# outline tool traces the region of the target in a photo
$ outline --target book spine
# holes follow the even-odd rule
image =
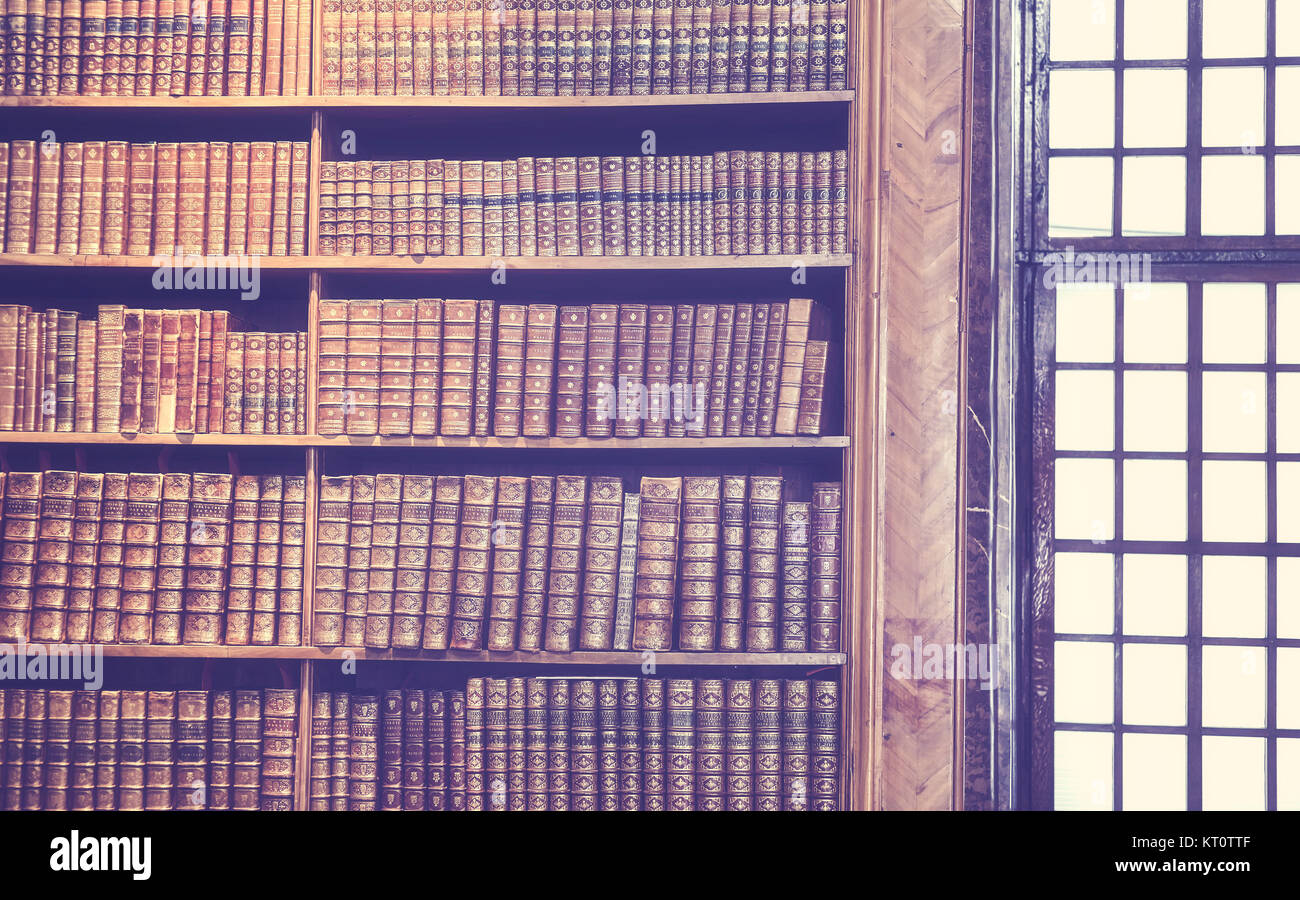
[[[769,65],[769,89],[773,92],[785,92],[790,90],[790,65],[792,6],[795,0],[771,0],[771,21],[769,37],[770,56]]]
[[[225,402],[227,390],[229,334],[228,330],[229,314],[225,311],[213,311],[212,317],[211,360],[208,391],[208,432],[213,433],[237,433],[242,414],[233,423],[234,432],[228,432]],[[242,345],[236,367],[242,366]]]
[[[556,96],[558,91],[558,70],[560,49],[558,43],[559,32],[558,5],[557,0],[536,0],[536,26],[535,33],[536,55],[536,96]]]
[[[262,94],[267,95],[284,95],[286,46],[286,9],[292,7],[294,0],[268,0],[266,7],[265,44],[265,55],[262,74]],[[364,41],[367,26],[364,16],[365,3],[359,3],[358,8],[363,12],[360,24]],[[370,2],[370,27],[373,28],[373,0]],[[373,29],[369,34],[373,46]],[[373,94],[373,89],[364,93]]]
[[[275,643],[284,646],[300,646],[303,641],[306,510],[306,476],[284,476],[284,490],[281,511],[279,552],[280,556]]]
[[[754,684],[753,680],[729,679],[726,683],[726,747],[724,761],[726,780],[725,804],[728,811],[744,812],[753,811],[754,770],[755,766],[754,721]]]
[[[570,744],[570,797],[569,808],[575,811],[596,811],[598,800],[596,738],[597,734],[596,693],[596,682],[586,679],[579,679],[570,682],[571,723],[569,736]]]
[[[456,811],[463,811],[467,810],[467,724],[466,691],[454,691],[449,693],[447,699],[448,715],[447,790],[448,799],[447,808]]]
[[[548,763],[547,808],[551,811],[567,811],[572,808],[570,771],[571,755],[570,733],[571,721],[571,682],[567,679],[557,679],[547,682],[547,759]]]
[[[788,811],[806,811],[810,808],[809,795],[809,770],[810,766],[809,741],[809,680],[786,679],[783,686],[781,748],[781,809]]]
[[[416,303],[408,300],[383,300],[381,304],[382,323],[380,332],[378,433],[393,435],[412,434]]]
[[[557,325],[557,306],[546,304],[532,304],[527,309],[526,343],[524,353],[524,375],[522,405],[522,434],[526,437],[544,437],[553,434],[552,419],[555,409],[552,399],[555,380]]]
[[[349,792],[351,693],[339,691],[329,693],[329,709],[330,713],[327,808],[336,811],[348,810]]]
[[[321,88],[324,95],[331,96],[339,96],[342,92],[342,79],[343,7],[342,0],[324,0],[321,6],[322,78]]]
[[[639,811],[642,805],[642,739],[641,716],[641,681],[634,677],[613,682],[617,691],[618,739],[618,809],[625,811]]]
[[[722,479],[716,476],[693,476],[684,479],[683,491],[681,559],[678,585],[679,601],[679,623],[678,648],[688,651],[713,651],[717,643],[717,601],[719,585],[719,551]]]
[[[602,679],[596,683],[596,695],[597,713],[596,718],[597,796],[596,808],[602,811],[616,811],[620,808],[619,773],[619,681],[612,679]]]
[[[756,435],[769,438],[774,434],[777,399],[780,379],[786,319],[787,304],[778,302],[769,305],[757,400]]]
[[[505,709],[501,709],[499,700],[494,706],[495,714],[504,717],[505,757],[504,782],[504,808],[513,811],[522,811],[528,809],[527,771],[528,751],[526,723],[527,719],[526,699],[527,695],[526,679],[522,677],[512,677],[504,681]],[[498,796],[494,790],[494,799]]]
[[[378,635],[387,639],[383,645],[410,649],[419,648],[423,619],[433,497],[433,477],[407,475],[400,478],[400,501],[394,563],[395,567],[390,628],[386,611],[383,627]],[[372,558],[372,583],[374,579],[374,562]],[[368,628],[367,639],[372,637]]]
[[[528,307],[516,305],[501,305],[499,312],[497,338],[493,428],[493,434],[500,437],[520,437],[523,401],[525,337],[528,313]]]
[[[136,96],[149,96],[154,93],[155,61],[159,50],[157,37],[159,18],[158,0],[141,0],[137,33],[137,45],[135,91]],[[167,53],[170,61],[170,41],[168,41]],[[168,28],[170,28],[171,13],[168,13]]]
[[[636,577],[636,551],[639,522],[640,494],[625,494],[618,567],[617,591],[613,627],[612,644],[608,649],[627,651],[631,645]]]
[[[93,320],[79,320],[77,324],[75,342],[73,431],[80,433],[96,432],[96,398],[98,387],[96,379],[96,367],[100,352],[97,346],[97,322]],[[4,412],[0,411],[0,429],[8,419]],[[3,323],[4,314],[0,311],[0,329],[9,330]],[[6,404],[0,399],[0,410]],[[0,373],[0,380],[4,380],[4,375]]]
[[[791,16],[789,38],[789,91],[807,91],[809,87],[809,30],[811,6],[810,0],[791,0],[790,7]]]
[[[99,254],[103,248],[103,216],[105,200],[105,156],[106,146],[104,142],[85,142],[82,146],[81,195],[78,202],[79,213],[76,246],[78,252],[92,255]],[[10,216],[11,221],[14,213],[11,199]],[[11,194],[14,187],[10,184]],[[70,227],[75,223],[69,222]]]
[[[196,6],[185,0],[174,0],[171,27],[171,58],[169,64],[169,75],[167,81],[159,81],[156,85],[159,93],[177,96],[185,95],[188,79],[188,67],[190,28],[190,10]]]
[[[357,96],[359,92],[360,39],[359,32],[359,0],[342,0],[340,18],[341,49],[340,54],[340,95],[345,96]]]
[[[125,535],[124,540],[121,609],[118,639],[123,643],[149,643],[151,639],[154,593],[157,587],[157,570],[163,476],[159,474],[133,474],[128,475]]]
[[[555,410],[556,420],[554,434],[563,437],[581,437],[585,416],[585,401],[588,324],[590,309],[586,307],[570,306],[559,310],[558,363],[555,380]],[[543,399],[539,391],[535,401],[540,404]],[[550,399],[547,395],[545,400],[549,410]]]
[[[587,514],[588,476],[558,475],[555,483],[547,596],[545,649],[549,651],[567,652],[576,649],[583,566],[583,551]]]
[[[83,4],[79,45],[80,67],[76,84],[77,88],[68,92],[91,96],[103,95],[103,81],[105,54],[106,0],[86,0]],[[13,0],[11,0],[9,9],[13,10]],[[12,35],[12,17],[9,31]]]
[[[278,590],[280,581],[281,519],[284,500],[284,477],[277,475],[263,475],[258,478],[258,493],[255,532],[256,541],[254,565],[252,617],[249,643],[256,646],[268,646],[277,643],[276,613],[278,608]]]
[[[369,603],[371,558],[375,508],[376,477],[371,475],[358,475],[351,478],[351,500],[350,504],[343,632],[343,642],[348,646],[362,646],[365,642],[366,620]]]
[[[159,541],[159,563],[157,573],[157,590],[154,598],[152,642],[157,644],[176,645],[181,643],[184,602],[186,546],[189,538],[190,504],[192,475],[186,473],[167,473],[163,478]]]
[[[682,482],[680,478],[647,477],[641,479],[632,647],[639,650],[666,650],[671,648],[673,633],[673,608],[675,599],[679,540],[681,524]]]
[[[812,680],[810,690],[809,753],[810,806],[815,811],[834,811],[838,809],[839,781],[840,685],[832,680]]]
[[[175,765],[177,751],[177,691],[147,691],[144,743],[144,809],[152,811],[174,809]]]
[[[316,561],[314,569],[314,607],[312,643],[321,646],[337,646],[343,643],[344,630],[343,623],[346,605],[345,595],[348,577],[348,543],[350,512],[351,476],[325,476],[320,479],[317,516]]]
[[[97,729],[99,692],[87,690],[74,691],[72,715],[68,804],[67,808],[75,812],[90,811],[94,809],[95,763],[97,748]],[[3,709],[4,703],[3,692],[0,690],[0,744],[4,743]],[[0,767],[4,755],[0,753]]]
[[[649,306],[647,314],[647,338],[644,381],[642,386],[646,399],[644,411],[637,410],[638,417],[643,421],[642,434],[647,437],[666,437],[669,433],[668,421],[673,415],[675,406],[672,393],[672,368],[674,352],[674,320],[673,307],[666,305]]]
[[[723,811],[726,807],[725,744],[726,695],[725,682],[721,679],[701,679],[696,683],[694,732],[695,752],[695,809],[707,812]]]
[[[632,0],[631,20],[630,81],[629,89],[621,92],[633,95],[648,95],[654,93],[655,47],[655,0]]]
[[[440,376],[442,365],[442,335],[443,301],[438,299],[418,299],[417,303],[416,338],[414,358],[414,376],[412,433],[418,435],[432,435],[437,433],[440,403]]]
[[[347,434],[373,435],[378,434],[383,303],[375,300],[355,300],[347,304],[346,377],[343,399],[344,428]]]
[[[582,602],[579,635],[579,650],[611,650],[613,646],[624,496],[621,477],[598,477],[591,478],[585,538],[585,562],[582,580]]]
[[[53,331],[55,347],[53,356],[54,366],[53,378],[48,378],[47,384],[53,384],[55,397],[53,427],[46,430],[69,432],[74,430],[76,395],[78,313],[67,311],[53,311],[56,319]]]
[[[47,143],[42,141],[38,157],[34,207],[32,252],[38,254],[54,254],[58,241],[58,215],[61,192],[60,185],[62,145],[53,142]]]
[[[838,482],[818,482],[813,485],[810,582],[809,645],[814,652],[833,652],[839,649],[840,635],[840,560],[842,537],[842,485]]]
[[[379,775],[379,808],[390,811],[402,809],[402,768],[401,761],[404,724],[404,708],[403,691],[399,689],[386,690],[381,697],[380,714],[381,718],[379,756],[380,760]]]
[[[431,811],[440,811],[447,808],[447,739],[446,698],[443,692],[430,690],[427,695],[425,743],[427,750],[425,773],[425,808]]]
[[[756,476],[750,477],[748,503],[748,543],[745,645],[748,652],[775,651],[778,645],[777,634],[779,620],[779,560],[780,510],[783,485],[781,476]]]
[[[177,244],[180,147],[178,143],[159,143],[156,150],[155,182],[153,187],[152,208],[152,246],[154,255],[169,255],[176,252]]]
[[[477,332],[477,302],[470,300],[446,300],[444,310],[440,421],[439,433],[445,435],[470,435],[473,430],[472,423],[475,373],[475,351]]]
[[[181,144],[179,150],[176,232],[176,245],[184,254],[202,254],[204,247],[206,197],[208,178],[209,151],[205,143],[190,142]]]
[[[372,811],[378,808],[378,757],[379,697],[368,694],[353,694],[350,699],[348,790],[348,810],[353,811]]]
[[[762,679],[756,681],[754,687],[754,721],[753,743],[754,749],[753,808],[757,811],[779,811],[782,807],[782,745],[784,688],[780,679]]]
[[[121,605],[126,504],[126,475],[117,473],[106,473],[103,480],[100,530],[97,560],[92,639],[99,643],[116,643]]]
[[[536,651],[542,649],[552,523],[555,495],[555,480],[553,476],[535,475],[529,477],[529,494],[526,519],[524,560],[521,581],[521,592],[517,646],[522,651]]]
[[[713,0],[693,0],[691,14],[689,93],[708,93],[711,73],[710,64],[710,56],[712,41],[711,21]]]
[[[449,647],[452,604],[456,579],[460,524],[462,512],[463,480],[460,476],[439,475],[435,483],[435,497],[431,535],[428,584],[426,596],[424,628],[421,645],[423,649],[444,650]]]
[[[310,811],[327,811],[330,807],[330,773],[332,753],[331,731],[332,727],[332,698],[330,692],[311,692],[311,730],[308,802]]]
[[[736,305],[731,352],[730,373],[727,389],[725,431],[725,436],[738,436],[742,435],[746,386],[751,344],[754,333],[754,319],[756,304],[742,303]]]
[[[464,498],[462,503],[460,530],[456,561],[455,602],[451,642],[452,649],[482,649],[493,548],[494,514],[496,505],[498,480],[495,476],[471,476],[464,477]]]
[[[412,94],[422,96],[432,95],[435,73],[435,47],[437,42],[445,36],[435,36],[433,29],[433,0],[413,0],[412,9],[412,29],[413,51],[412,74]]]
[[[645,380],[648,337],[648,307],[640,304],[622,304],[618,311],[618,346],[616,392],[616,420],[613,433],[618,437],[639,437],[642,432],[643,417],[641,409],[645,401]]]
[[[162,313],[160,328],[159,370],[158,381],[158,411],[156,423],[157,433],[175,433],[178,387],[178,372],[180,329],[180,314],[174,310],[167,310]]]
[[[641,697],[641,755],[642,765],[641,788],[641,807],[648,811],[663,811],[667,809],[667,744],[665,727],[667,723],[665,681],[657,678],[645,678],[640,681]]]
[[[719,304],[716,309],[713,349],[706,404],[706,431],[709,437],[719,437],[724,435],[727,415],[728,389],[730,379],[731,353],[734,336],[736,309],[736,304]]]
[[[32,585],[29,636],[34,641],[58,643],[65,640],[67,611],[69,570],[71,554],[71,534],[76,502],[76,473],[65,471],[47,471],[42,474],[39,505],[39,519],[35,536],[35,567],[32,574]],[[31,543],[24,542],[14,547],[21,547],[24,556]],[[6,560],[9,549],[6,541]]]
[[[829,29],[830,7],[829,0],[809,0],[810,5],[809,16],[809,36],[808,89],[814,91],[824,91],[829,89]]]
[[[57,204],[57,222],[55,230],[56,248],[58,253],[77,253],[81,196],[83,189],[83,144],[79,142],[66,142],[62,145],[61,174]]]
[[[719,584],[719,616],[717,648],[722,651],[738,651],[744,648],[744,615],[747,533],[746,498],[748,490],[748,477],[743,475],[728,475],[723,477],[721,515],[721,568]]]
[[[714,0],[709,6],[710,24],[709,60],[707,76],[709,93],[725,93],[729,90],[731,22],[731,0]]]
[[[224,644],[245,646],[253,643],[253,627],[256,610],[256,575],[258,511],[260,493],[259,478],[252,475],[236,475],[233,480],[233,498],[230,527],[227,586],[224,602]],[[203,637],[214,643],[221,641],[220,637],[209,637],[213,631],[219,631],[221,623],[222,600],[214,595],[216,611],[193,617],[195,629],[204,632]]]
[[[492,372],[494,356],[496,303],[488,300],[479,300],[477,304],[477,331],[473,399],[473,434],[484,437],[490,433],[492,414]]]
[[[525,551],[525,516],[529,485],[527,477],[518,476],[500,476],[498,485],[492,536],[491,584],[490,588],[491,604],[487,629],[487,650],[513,650],[518,619],[522,576]]]
[[[188,33],[189,37],[189,47],[187,57],[187,68],[184,93],[193,96],[201,96],[206,93],[207,75],[208,35],[212,26],[209,18],[212,11],[212,0],[194,0],[191,4]],[[173,92],[176,93],[176,84],[173,80]]]

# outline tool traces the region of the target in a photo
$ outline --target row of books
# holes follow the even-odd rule
[[[500,161],[414,160],[321,162],[319,250],[322,255],[650,256],[848,253],[848,164],[846,151],[793,152],[738,150],[699,155],[528,157]]]
[[[292,810],[293,804],[298,691],[294,689],[237,690],[60,690],[0,688],[0,785],[0,810]]]
[[[322,8],[323,92],[328,95],[381,95],[558,96],[841,90],[847,87],[847,0],[522,0],[399,0],[395,2],[325,0]]]
[[[4,94],[16,96],[84,95],[91,96],[207,95],[212,96],[305,95],[309,93],[312,17],[310,0],[0,0],[0,33],[4,47]]]
[[[0,641],[13,642],[301,645],[302,630],[306,492],[306,477],[272,475],[99,473],[49,471],[0,474],[4,490],[2,561],[0,565]]]
[[[397,689],[378,694],[313,692],[309,803],[312,810],[624,811],[836,811],[840,770],[840,689],[836,680],[470,677],[462,690]]]
[[[811,500],[786,499],[782,475],[642,477],[634,492],[617,476],[405,475],[322,476],[320,487],[315,577],[314,644],[383,648],[569,652],[574,650],[793,651],[837,652],[839,646],[842,493],[840,482],[815,482]]]
[[[322,434],[551,436],[609,438],[820,434],[826,377],[827,340],[828,320],[824,307],[811,299],[725,304],[599,304],[576,306],[498,304],[489,300],[320,300],[317,429]]]
[[[35,310],[21,305],[0,305],[0,431],[62,432],[306,434],[307,333],[240,332],[231,329],[227,311],[129,309],[120,305],[100,305],[97,319],[81,318],[79,312],[59,309]]]
[[[110,255],[206,254],[211,255],[303,255],[306,251],[309,162],[308,142],[274,141],[232,142],[217,141],[128,143],[124,141],[46,142],[19,140],[0,144],[0,207],[5,210],[3,251],[11,253]]]

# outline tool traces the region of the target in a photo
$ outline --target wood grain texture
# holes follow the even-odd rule
[[[882,192],[882,350],[884,435],[880,463],[882,652],[878,655],[882,690],[878,807],[889,809],[946,809],[954,807],[954,684],[946,680],[897,679],[889,675],[895,645],[951,644],[955,638],[959,361],[964,29],[962,0],[898,0],[887,4]]]

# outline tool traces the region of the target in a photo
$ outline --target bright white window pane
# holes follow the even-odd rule
[[[1113,372],[1060,370],[1056,375],[1055,434],[1056,448],[1060,450],[1109,450],[1114,448],[1114,377]]]
[[[1186,725],[1187,716],[1187,651],[1185,646],[1158,644],[1125,644],[1123,652],[1123,720],[1124,724],[1178,726]]]
[[[1263,143],[1265,132],[1265,81],[1263,68],[1211,67],[1202,72],[1202,142],[1203,146],[1257,148]]]
[[[1124,810],[1185,810],[1187,803],[1186,795],[1187,779],[1187,739],[1185,735],[1149,734],[1130,734],[1123,735],[1123,793],[1122,802]]]
[[[1054,622],[1056,632],[1070,634],[1108,634],[1114,631],[1114,558],[1110,554],[1076,553],[1055,553],[1054,584]]]
[[[1265,467],[1264,462],[1208,460],[1202,463],[1202,534],[1205,541],[1257,542],[1266,540]]]
[[[1204,0],[1203,13],[1203,57],[1208,58],[1231,58],[1264,56],[1266,49],[1266,0]]]
[[[1265,220],[1265,161],[1263,156],[1234,154],[1225,156],[1207,156],[1202,159],[1202,194],[1201,229],[1203,235],[1263,235]]]
[[[1106,732],[1055,731],[1054,736],[1054,808],[1058,810],[1109,810],[1113,808],[1113,735]]]
[[[1113,362],[1115,347],[1115,290],[1113,285],[1083,284],[1058,284],[1056,288],[1056,359],[1061,362]]]
[[[1280,729],[1300,729],[1300,649],[1283,647],[1277,650],[1277,724]]]
[[[1266,633],[1266,586],[1267,573],[1266,560],[1259,557],[1205,556],[1202,563],[1202,634],[1211,637],[1264,637]]]
[[[1275,158],[1275,232],[1280,235],[1289,235],[1300,234],[1300,190],[1300,155],[1280,155]]]
[[[1124,235],[1143,236],[1157,236],[1184,235],[1186,228],[1186,160],[1182,157],[1126,157],[1123,161],[1123,195],[1122,226]]]
[[[1202,646],[1202,725],[1211,728],[1249,728],[1265,726],[1266,695],[1265,690],[1267,671],[1264,647],[1216,646]]]
[[[1300,373],[1290,372],[1279,372],[1277,376],[1276,428],[1277,451],[1284,453],[1300,452]]]
[[[1203,375],[1202,407],[1203,411],[1202,434],[1204,452],[1263,452],[1266,448],[1267,395],[1266,388],[1266,377],[1263,373],[1241,372],[1208,372]]]
[[[1147,371],[1125,371],[1124,376],[1124,449],[1130,451],[1162,451],[1181,452],[1187,450],[1187,376],[1185,372]]]
[[[1275,112],[1275,144],[1279,146],[1300,145],[1300,66],[1279,66],[1275,73],[1275,89],[1276,93]]]
[[[1262,738],[1216,736],[1204,736],[1202,747],[1202,809],[1209,811],[1220,810],[1266,810],[1266,755],[1267,751],[1266,740]]]
[[[1296,503],[1296,498],[1300,498],[1300,464],[1292,462],[1278,462],[1277,467],[1277,495],[1279,499],[1277,506],[1277,541],[1285,543],[1300,542],[1300,503]]]
[[[1115,50],[1115,25],[1114,0],[1052,0],[1049,12],[1049,45],[1050,57],[1055,60],[1090,60],[1113,59]]]
[[[1129,69],[1124,72],[1124,103],[1123,132],[1124,146],[1132,148],[1157,147],[1185,147],[1187,140],[1187,74],[1185,69]]]
[[[1106,158],[1058,157],[1050,158],[1048,177],[1049,235],[1053,237],[1073,237],[1110,236],[1112,231],[1113,160]]]
[[[1266,359],[1266,291],[1264,284],[1246,283],[1236,284],[1228,283],[1220,284],[1208,283],[1203,286],[1203,361],[1207,363],[1264,363]]]
[[[1276,353],[1277,363],[1290,364],[1300,363],[1300,284],[1278,284],[1276,288],[1276,322],[1277,340]]]
[[[1049,82],[1049,146],[1055,148],[1106,148],[1114,145],[1114,73],[1111,69],[1053,70]]]
[[[1060,539],[1111,540],[1114,536],[1114,467],[1111,460],[1097,459],[1057,459],[1055,465],[1055,523],[1056,537]]]
[[[1280,56],[1300,56],[1300,0],[1276,0],[1276,53]]]
[[[1188,569],[1186,557],[1171,555],[1142,555],[1129,554],[1123,558],[1123,627],[1125,635],[1184,636],[1187,631],[1187,601]]]
[[[1187,318],[1188,305],[1186,284],[1174,282],[1124,284],[1124,361],[1132,363],[1183,363],[1187,362],[1188,342]]]
[[[1300,810],[1300,739],[1290,738],[1278,738],[1276,756],[1277,764],[1277,809],[1289,811]],[[1296,27],[1300,27],[1299,20]]]
[[[1113,718],[1114,680],[1114,646],[1110,643],[1057,641],[1055,645],[1054,666],[1054,700],[1056,721],[1086,724],[1110,724]]]
[[[1187,477],[1186,462],[1179,460],[1131,460],[1124,461],[1123,510],[1123,537],[1127,540],[1187,540]]]
[[[1124,57],[1131,60],[1186,58],[1188,45],[1188,0],[1131,0],[1125,4],[1124,19]]]
[[[1284,639],[1300,639],[1300,558],[1288,557],[1280,557],[1277,561],[1277,637]]]

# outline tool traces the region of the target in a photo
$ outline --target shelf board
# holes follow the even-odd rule
[[[835,103],[849,103],[855,98],[853,90],[767,93],[758,92],[620,96],[362,96],[266,96],[244,97],[216,96],[0,96],[0,108],[97,108],[159,110],[205,109],[450,109],[561,109]]]
[[[59,644],[31,642],[11,645],[18,650],[39,649],[49,654],[76,648],[99,647],[105,657],[142,658],[254,659],[309,659],[320,658],[320,651],[314,647],[203,645],[104,644]]]
[[[797,263],[812,268],[844,268],[853,265],[852,254],[812,254],[808,255],[761,255],[634,257],[594,256],[536,257],[436,256],[250,256],[262,270],[310,270],[367,272],[404,270],[438,272],[489,270],[499,263],[517,271],[591,271],[789,268]],[[157,267],[156,256],[0,253],[0,266],[29,267],[83,267],[150,269]],[[205,261],[235,257],[199,257]]]
[[[711,437],[675,438],[577,438],[409,437],[290,435],[189,434],[138,434],[59,432],[0,432],[0,444],[59,445],[117,445],[164,446],[191,445],[238,447],[247,446],[339,447],[395,447],[483,449],[644,450],[694,450],[747,448],[758,449],[794,449],[845,448],[851,444],[846,436]]]

